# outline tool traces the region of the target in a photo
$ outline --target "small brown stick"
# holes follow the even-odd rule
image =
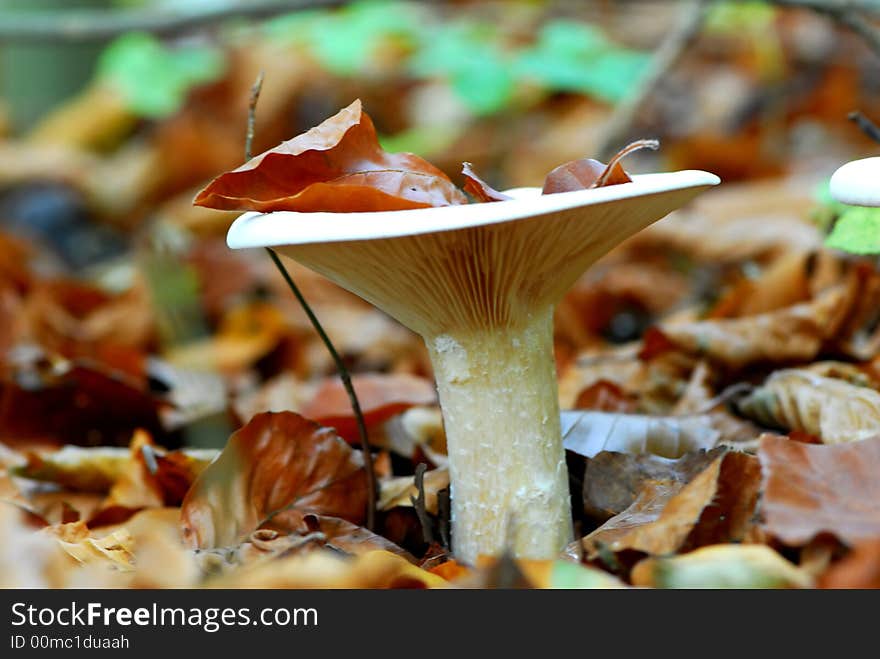
[[[370,531],[374,531],[376,511],[377,490],[375,473],[367,431],[361,407],[352,383],[349,371],[323,327],[275,251],[267,247],[266,251],[293,294],[306,314],[309,320],[331,357],[350,401],[358,429],[366,475],[368,500],[366,514],[366,526]],[[265,75],[261,71],[252,87],[249,101],[245,147],[245,161],[250,160],[255,126],[256,108]]]
[[[880,143],[880,127],[872,121],[860,111],[853,111],[848,115],[848,119],[856,124],[865,134],[876,142]]]
[[[434,538],[431,519],[426,509],[426,500],[424,486],[424,475],[427,468],[425,463],[419,463],[416,468],[414,477],[414,481],[418,496],[416,497],[410,496],[410,500],[415,510],[421,526],[424,541],[431,546],[434,542]]]

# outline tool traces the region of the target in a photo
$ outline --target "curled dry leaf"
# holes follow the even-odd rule
[[[610,159],[607,165],[595,159],[584,159],[568,162],[552,170],[547,176],[544,183],[542,194],[550,194],[601,187],[631,182],[632,180],[619,163],[622,158],[635,151],[646,148],[654,150],[659,149],[659,142],[655,140],[639,140],[628,145],[622,149]]]
[[[853,288],[843,283],[824,292],[811,301],[775,311],[742,318],[701,321],[662,325],[649,330],[645,337],[641,357],[651,359],[666,352],[676,350],[699,356],[737,370],[756,363],[782,363],[794,361],[809,361],[816,357],[825,342],[833,337],[844,320],[853,299]]]
[[[659,588],[733,588],[737,589],[754,588],[811,588],[814,582],[808,573],[786,560],[768,546],[725,544],[704,547],[680,556],[644,559],[634,567],[631,574],[632,583],[636,586]]]
[[[677,458],[690,451],[713,448],[720,438],[720,432],[714,428],[708,416],[659,417],[644,415],[583,411],[563,411],[561,415],[563,443],[567,450],[591,458],[603,451],[610,451],[635,454],[650,453],[669,458]]]
[[[365,373],[352,376],[352,385],[357,395],[367,427],[376,426],[414,406],[433,405],[437,400],[436,390],[432,382],[424,378],[406,374],[381,374]],[[325,380],[319,385],[310,402],[306,403],[301,410],[302,415],[321,424],[335,428],[339,435],[351,442],[357,442],[359,437],[355,418],[347,392],[338,376]]]
[[[255,530],[269,522],[272,528],[294,530],[301,528],[304,515],[310,513],[340,517],[355,523],[362,522],[367,502],[366,478],[361,454],[350,447],[329,428],[324,428],[293,412],[257,414],[249,423],[232,435],[218,458],[201,473],[182,503],[182,520],[184,537],[191,546],[205,549],[239,544]]]
[[[765,530],[788,545],[805,545],[817,535],[825,533],[833,535],[845,543],[854,544],[880,537],[880,480],[876,477],[880,466],[880,437],[833,446],[813,445],[773,436],[765,436],[761,441],[758,454],[763,474],[763,496],[761,506]]]
[[[464,161],[462,171],[465,178],[464,190],[470,194],[476,199],[481,202],[492,202],[509,200],[513,198],[496,190],[490,186],[473,172],[472,164]]]
[[[194,204],[223,210],[360,212],[400,210],[467,203],[466,199],[443,172],[419,157],[409,153],[389,154],[380,148],[372,121],[362,109],[360,99],[316,127],[256,157],[237,169],[217,177],[197,195]]]
[[[724,452],[724,448],[717,448],[710,451],[696,451],[690,452],[677,459],[670,459],[650,454],[631,454],[604,451],[588,460],[584,476],[583,500],[585,513],[595,520],[603,521],[622,512],[633,504],[648,483],[655,489],[665,488],[670,492],[678,491]]]
[[[824,444],[835,444],[862,440],[880,434],[880,393],[871,388],[851,384],[843,380],[819,375],[804,369],[787,369],[774,372],[761,386],[739,401],[737,406],[741,413],[768,427],[803,433],[819,437]]]
[[[129,459],[123,463],[119,474],[99,508],[90,515],[89,522],[90,527],[121,523],[138,511],[149,508],[160,508],[164,506],[178,506],[201,471],[206,468],[208,461],[193,459],[182,451],[168,452],[155,444],[147,432],[140,430],[134,433],[129,449]]]
[[[262,562],[236,570],[208,582],[207,586],[221,588],[258,588],[389,589],[419,589],[448,587],[448,581],[414,565],[401,556],[387,551],[377,550],[352,558],[341,557],[337,552],[315,551],[304,554],[296,554],[273,561]]]
[[[752,520],[759,493],[760,479],[760,466],[754,457],[734,451],[729,451],[716,459],[686,485],[648,482],[631,506],[614,517],[583,539],[582,543],[587,556],[596,557],[604,547],[616,553],[626,550],[631,550],[651,555],[661,555],[716,543],[741,541],[748,538],[753,526]]]
[[[118,447],[97,447],[93,448],[69,446],[53,451],[29,451],[25,452],[26,462],[13,468],[12,473],[21,477],[56,484],[66,489],[75,491],[105,493],[124,475],[133,457],[130,449]],[[168,452],[159,447],[154,447],[154,453],[163,466],[167,461],[177,465],[186,464],[194,477],[217,456],[216,449],[186,449]]]
[[[91,537],[85,524],[81,522],[71,523],[53,531],[58,535],[58,542],[61,548],[81,564],[98,564],[126,572],[134,570],[134,549],[133,540],[130,533],[124,528],[115,530],[100,537]]]

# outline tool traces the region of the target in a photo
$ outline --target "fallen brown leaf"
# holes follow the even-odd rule
[[[825,342],[833,337],[844,321],[853,299],[854,290],[850,285],[841,284],[826,291],[811,301],[769,312],[743,318],[711,320],[674,324],[664,324],[650,329],[645,337],[641,357],[651,359],[670,350],[678,350],[702,357],[730,368],[739,369],[755,363],[784,363],[794,361],[809,361],[815,358]]]
[[[760,442],[758,454],[763,474],[763,493],[761,505],[764,530],[789,545],[805,545],[819,534],[828,533],[849,544],[880,538],[880,480],[877,475],[880,464],[880,437],[831,446],[813,445],[773,436],[764,436]]]
[[[584,476],[583,500],[585,513],[592,518],[603,522],[613,516],[623,512],[634,503],[645,486],[650,483],[652,488],[665,489],[671,492],[678,491],[724,452],[724,448],[717,448],[707,452],[703,451],[690,452],[677,459],[670,459],[647,453],[637,455],[604,451],[588,460]]]
[[[857,543],[850,554],[822,574],[818,582],[819,588],[838,589],[880,589],[880,539],[876,539]]]
[[[804,369],[787,369],[774,372],[761,386],[736,404],[741,413],[769,427],[804,433],[818,437],[826,444],[835,444],[862,440],[880,434],[880,393],[871,388],[851,384],[846,381],[819,375]]]
[[[367,501],[366,478],[361,454],[351,448],[331,430],[290,412],[258,414],[245,426],[233,434],[218,458],[201,473],[182,503],[182,520],[184,537],[191,547],[210,548],[239,544],[255,530],[268,522],[274,528],[299,529],[307,513],[336,516],[357,523],[363,521]]]
[[[716,459],[686,485],[667,482],[648,482],[631,506],[614,517],[583,539],[582,544],[588,556],[595,557],[605,548],[617,553],[627,549],[650,555],[661,555],[721,542],[740,541],[746,539],[753,525],[754,509],[758,499],[760,480],[760,468],[755,458],[735,451],[729,451]]]

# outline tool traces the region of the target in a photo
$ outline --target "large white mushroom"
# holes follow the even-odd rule
[[[849,162],[838,168],[832,176],[830,183],[830,194],[835,200],[845,204],[870,207],[880,207],[880,157],[871,157]]]
[[[689,201],[701,191],[720,182],[717,176],[699,170],[635,176],[631,183],[541,196],[539,188],[507,191],[514,198],[508,201],[385,212],[342,213],[250,212],[235,220],[226,237],[231,248],[271,247],[322,274],[390,314],[424,338],[433,363],[448,441],[452,495],[453,550],[459,560],[471,563],[480,555],[495,555],[507,548],[517,556],[538,559],[553,558],[572,537],[566,462],[561,438],[557,383],[553,355],[553,310],[558,301],[585,269],[619,243]]]

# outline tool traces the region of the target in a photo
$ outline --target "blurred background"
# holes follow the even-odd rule
[[[191,206],[194,193],[213,177],[242,163],[250,89],[260,70],[266,76],[257,112],[254,154],[295,136],[361,97],[388,151],[413,151],[444,169],[459,185],[462,160],[497,188],[539,184],[554,166],[581,157],[606,157],[634,138],[659,138],[662,149],[627,160],[631,172],[700,168],[719,174],[727,185],[706,198],[701,212],[719,221],[777,215],[781,242],[819,244],[839,209],[828,203],[822,189],[832,171],[846,160],[876,153],[878,146],[847,117],[852,110],[880,118],[880,42],[876,38],[878,8],[867,5],[855,30],[829,3],[657,1],[527,2],[345,2],[190,0],[0,0],[0,351],[0,435],[4,441],[127,445],[133,427],[146,427],[161,444],[222,446],[229,432],[260,409],[295,408],[315,391],[309,385],[334,369],[306,321],[263,253],[235,253],[225,248],[224,233],[235,215]],[[722,285],[755,276],[761,265],[760,253],[695,255],[696,236],[665,240],[600,263],[571,293],[556,319],[559,368],[585,349],[635,342],[656,319],[686,305],[710,307]],[[419,339],[380,313],[311,273],[289,264],[352,370],[431,374]]]

